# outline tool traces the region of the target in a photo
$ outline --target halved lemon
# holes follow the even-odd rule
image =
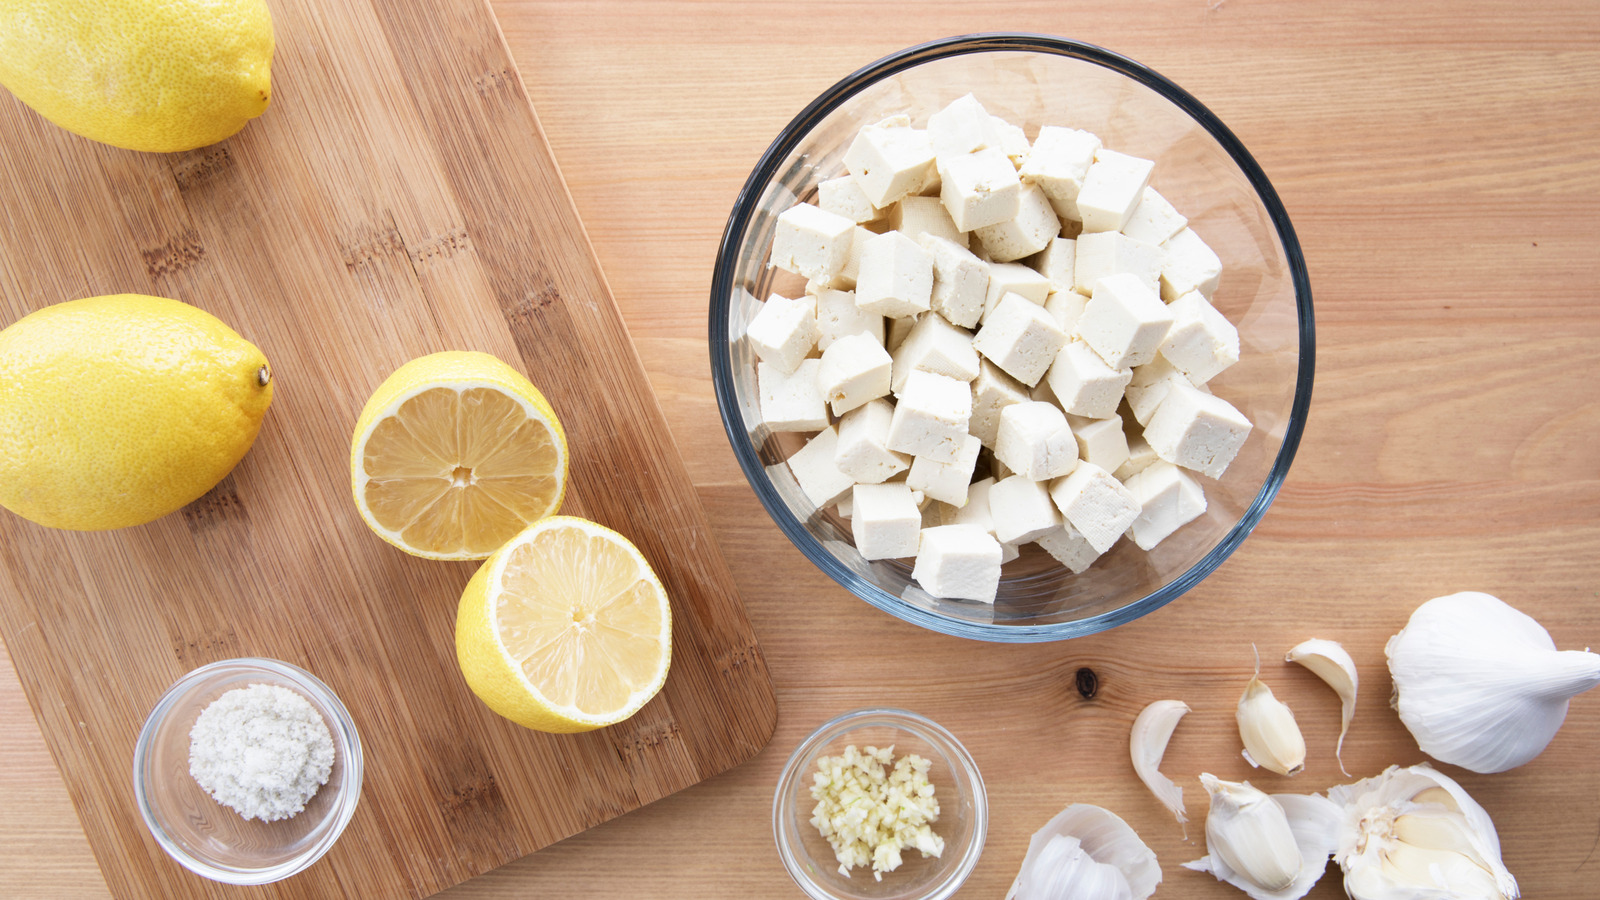
[[[366,524],[383,539],[411,554],[434,559],[484,559],[529,524],[558,511],[566,487],[567,441],[553,408],[533,384],[498,358],[479,352],[448,351],[421,357],[401,366],[371,395],[356,424],[351,451],[352,487],[357,508]]]
[[[620,722],[637,713],[663,686],[671,659],[671,614],[667,593],[645,558],[628,539],[603,525],[572,516],[553,516],[528,527],[489,558],[468,583],[461,598],[456,627],[458,662],[470,689],[495,712],[527,728],[560,733],[588,731]]]

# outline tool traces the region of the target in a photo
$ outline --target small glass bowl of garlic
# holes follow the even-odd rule
[[[867,708],[847,712],[819,726],[796,747],[784,767],[774,795],[773,833],[784,867],[806,895],[817,900],[940,900],[954,896],[976,865],[984,846],[988,824],[988,800],[982,777],[970,754],[952,733],[924,716],[900,708]],[[853,852],[877,856],[879,866],[867,861],[847,868],[839,861]],[[896,791],[917,784],[909,790],[914,802],[893,799]],[[816,821],[831,818],[831,841]],[[867,821],[883,826],[888,818],[897,820],[868,834]],[[865,811],[872,803],[887,799],[879,813]],[[889,812],[915,806],[917,813]],[[864,810],[852,817],[847,808]]]

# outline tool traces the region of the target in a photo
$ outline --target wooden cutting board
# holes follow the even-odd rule
[[[755,754],[771,736],[777,714],[767,668],[703,512],[488,6],[476,0],[272,0],[277,40],[272,108],[228,142],[189,153],[153,156],[104,147],[57,129],[4,93],[0,103],[0,326],[53,302],[97,294],[139,292],[171,296],[213,312],[263,349],[274,365],[276,396],[254,448],[229,478],[185,510],[142,527],[92,535],[48,530],[0,511],[0,629],[111,891],[121,897],[423,897],[727,769]],[[370,392],[403,361],[441,349],[482,349],[513,363],[547,393],[566,426],[573,460],[565,512],[593,518],[631,536],[662,576],[674,601],[674,664],[664,692],[628,723],[586,735],[554,736],[523,730],[488,712],[465,687],[455,665],[452,629],[457,598],[475,566],[413,559],[375,538],[358,518],[349,495],[348,446],[356,415]],[[231,889],[192,875],[164,856],[138,817],[129,780],[136,732],[159,695],[187,670],[215,660],[253,654],[301,664],[330,684],[351,710],[364,741],[366,770],[361,807],[340,842],[312,869],[267,889]]]

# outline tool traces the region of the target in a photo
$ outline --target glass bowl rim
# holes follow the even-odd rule
[[[311,866],[331,849],[354,815],[360,799],[363,777],[363,753],[359,733],[347,708],[329,686],[307,670],[284,661],[262,657],[241,657],[215,661],[191,670],[168,687],[147,716],[136,741],[133,762],[133,788],[139,812],[149,832],[166,853],[186,869],[211,880],[236,885],[260,885],[280,881]],[[232,672],[263,672],[296,685],[314,704],[332,711],[334,719],[327,723],[342,757],[343,771],[338,799],[329,811],[325,833],[302,853],[277,864],[258,868],[218,865],[190,854],[173,839],[157,818],[148,796],[149,788],[145,774],[150,762],[151,748],[157,728],[180,702],[215,676]]]
[[[744,475],[772,520],[806,557],[833,580],[873,606],[906,621],[946,635],[1004,643],[1042,642],[1085,636],[1114,628],[1157,610],[1187,592],[1222,564],[1255,528],[1282,486],[1301,440],[1309,409],[1315,369],[1315,334],[1309,276],[1304,255],[1283,204],[1259,164],[1227,126],[1193,95],[1144,64],[1096,45],[1051,35],[1022,32],[994,32],[947,37],[919,44],[889,55],[852,73],[823,92],[786,125],[763,154],[738,194],[719,244],[710,295],[709,344],[714,389],[725,432]],[[1073,621],[1030,625],[1004,625],[954,619],[909,603],[851,571],[831,554],[767,485],[769,477],[743,429],[727,350],[729,343],[728,312],[739,244],[754,215],[763,192],[790,153],[816,124],[870,85],[926,62],[968,54],[1007,51],[1033,52],[1078,59],[1110,69],[1146,87],[1178,107],[1216,140],[1249,182],[1266,211],[1281,244],[1294,288],[1298,327],[1299,357],[1294,395],[1282,442],[1261,488],[1235,524],[1204,557],[1168,583],[1116,609]]]
[[[803,739],[790,754],[781,771],[774,794],[772,819],[773,837],[786,871],[805,894],[818,900],[829,900],[834,896],[803,871],[787,845],[785,820],[792,808],[806,758],[827,743],[838,739],[858,728],[886,726],[913,733],[929,744],[944,747],[951,757],[952,775],[971,784],[974,820],[971,840],[964,853],[945,878],[924,895],[925,900],[950,897],[967,880],[982,854],[986,841],[988,821],[988,798],[981,772],[965,745],[950,731],[928,717],[905,709],[889,707],[866,707],[845,712],[821,724]]]

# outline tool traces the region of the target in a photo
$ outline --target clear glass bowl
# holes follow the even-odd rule
[[[871,708],[847,712],[823,724],[796,747],[780,775],[773,804],[773,835],[786,870],[808,896],[817,900],[939,900],[954,896],[976,865],[984,847],[988,823],[988,800],[979,770],[962,744],[947,730],[923,716],[901,709]],[[815,804],[810,792],[818,757],[841,754],[852,743],[858,748],[894,746],[895,759],[913,753],[931,760],[930,779],[940,806],[940,817],[932,829],[946,841],[940,857],[924,857],[915,849],[904,850],[902,866],[875,881],[870,866],[853,868],[849,877],[838,873],[839,865],[828,842],[809,821]]]
[[[184,867],[207,878],[231,884],[256,885],[279,881],[307,868],[331,848],[352,817],[359,801],[362,781],[362,750],[356,728],[345,706],[321,680],[294,665],[271,659],[241,658],[213,663],[193,670],[168,689],[148,716],[136,742],[133,776],[136,800],[146,825],[163,849]],[[218,804],[189,774],[189,732],[202,710],[227,691],[257,684],[280,685],[304,695],[324,718],[335,743],[335,757],[329,779],[296,816],[273,822],[242,818],[235,810]]]
[[[1192,95],[1138,62],[1094,46],[1040,34],[984,34],[945,39],[909,48],[863,68],[821,94],[782,131],[755,167],[732,210],[719,251],[710,298],[709,340],[714,385],[725,429],[742,470],[776,524],[804,554],[834,580],[879,609],[940,633],[1004,642],[1057,640],[1103,631],[1158,609],[1193,587],[1221,564],[1256,526],[1286,476],[1304,427],[1313,381],[1314,335],[1310,286],[1304,260],[1286,212],[1264,173],[1235,136]],[[755,354],[743,336],[761,301],[773,291],[797,297],[804,281],[767,265],[776,216],[796,202],[814,198],[818,182],[844,174],[842,156],[859,128],[895,113],[908,113],[916,126],[952,100],[971,91],[990,112],[1024,128],[1031,139],[1041,125],[1066,125],[1095,132],[1109,148],[1155,161],[1152,182],[1220,256],[1225,268],[1213,302],[1239,329],[1242,360],[1209,383],[1255,424],[1248,442],[1220,480],[1199,478],[1208,498],[1208,511],[1147,553],[1124,539],[1083,574],[1074,575],[1032,544],[1005,569],[995,605],[931,597],[911,579],[910,560],[865,561],[851,544],[849,525],[831,507],[819,510],[804,496],[784,461],[807,437],[769,431],[759,417]]]

